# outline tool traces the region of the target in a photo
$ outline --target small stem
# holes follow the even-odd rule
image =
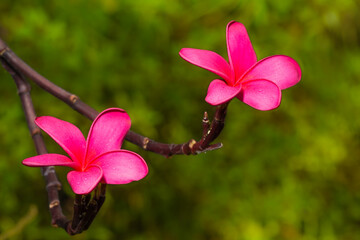
[[[208,118],[208,113],[206,112],[204,112],[204,116],[202,121],[203,131],[203,136],[207,135],[210,127],[210,122]]]
[[[193,154],[200,152],[206,151],[210,143],[218,137],[224,127],[225,120],[227,109],[228,103],[230,102],[228,102],[217,106],[213,121],[211,123],[210,128],[209,125],[204,123],[204,119],[203,122],[203,129],[204,127],[203,135],[200,141],[196,143],[192,146],[191,150]],[[215,145],[211,145],[209,146],[213,146]],[[206,115],[204,118],[205,119]]]
[[[90,212],[94,211],[93,212],[93,214],[90,213],[87,219],[88,220],[85,224],[84,222],[83,230],[87,230],[90,226],[94,219],[96,215],[102,206],[105,200],[106,186],[107,185],[103,183],[99,185],[98,184],[97,190],[95,193],[93,200],[97,203],[93,205],[96,207],[92,210],[91,208]]]
[[[75,229],[79,223],[82,217],[82,211],[83,213],[82,205],[82,201],[83,195],[76,194],[74,202],[74,208],[73,206],[74,211],[73,216],[71,227],[71,229]]]
[[[228,103],[230,102],[228,102],[217,106],[213,121],[212,121],[209,132],[207,134],[203,140],[202,144],[201,145],[202,148],[205,147],[215,139],[218,137],[224,127],[225,119],[227,111]]]

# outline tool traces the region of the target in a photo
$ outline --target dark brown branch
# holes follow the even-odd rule
[[[89,204],[88,203],[86,214],[79,226],[82,230],[86,230],[89,228],[97,213],[103,204],[105,200],[106,184],[100,184],[95,190],[93,198]]]
[[[226,114],[227,107],[227,103],[218,106],[215,113],[214,118],[211,124],[208,119],[206,111],[204,114],[203,123],[203,135],[199,141],[197,142],[193,139],[186,143],[182,144],[167,144],[159,143],[147,138],[137,134],[133,132],[129,132],[127,136],[132,139],[138,141],[135,145],[142,146],[143,149],[152,151],[163,155],[167,157],[177,154],[183,154],[188,155],[193,154],[197,154],[208,151],[217,149],[222,147],[221,143],[210,145],[211,142],[217,138],[224,126],[224,122]]]
[[[210,126],[209,127],[207,123],[206,125],[206,114],[205,114],[203,122],[204,130],[208,129],[208,131],[204,133],[203,134],[203,138],[197,143],[196,143],[194,147],[195,151],[202,151],[214,140],[218,137],[222,130],[224,126],[225,119],[227,111],[228,102],[221,105],[217,106],[213,121],[212,121]]]
[[[38,155],[46,154],[47,150],[41,134],[40,129],[34,122],[36,115],[32,102],[30,94],[30,85],[26,82],[22,76],[9,66],[6,62],[2,60],[2,64],[5,69],[10,73],[16,84],[23,108],[30,133],[33,139],[36,149]],[[61,184],[58,180],[53,166],[48,167],[42,167],[42,175],[44,176],[46,183],[46,189],[48,193],[49,207],[50,212],[52,217],[52,225],[60,227],[66,229],[69,222],[69,220],[63,215],[59,199],[58,191],[61,189]]]
[[[46,184],[46,189],[48,193],[49,208],[52,219],[52,225],[54,226],[63,228],[68,234],[72,235],[80,233],[85,230],[87,230],[93,221],[105,200],[105,196],[106,184],[101,184],[100,190],[95,191],[93,199],[90,201],[91,194],[85,195],[76,195],[74,203],[74,212],[72,222],[64,216],[61,207],[58,193],[61,189],[61,184],[57,178],[54,166],[41,168],[43,177],[45,178]],[[30,93],[31,87],[22,75],[8,65],[9,64],[2,59],[1,60],[3,67],[10,73],[16,84],[30,133],[33,139],[36,149],[38,155],[46,154],[47,150],[41,134],[40,128],[35,123],[36,114],[33,105]]]
[[[208,122],[204,124],[204,121],[208,121],[206,113],[206,120],[203,120],[203,125],[204,131],[200,141],[196,142],[194,139],[182,144],[172,144],[160,143],[134,132],[130,130],[125,137],[126,140],[140,147],[145,150],[157,153],[167,157],[178,154],[183,154],[187,155],[192,154],[197,154],[223,147],[221,143],[210,145],[210,144],[219,134],[223,128],[227,104],[219,106],[210,127]],[[38,85],[45,90],[69,105],[75,110],[93,121],[98,114],[98,112],[80,100],[77,96],[66,91],[45,78],[35,71],[10,50],[6,44],[0,39],[0,55],[9,65],[34,81]]]
[[[27,77],[31,79],[42,88],[56,97],[63,101],[69,105],[75,110],[90,119],[95,119],[98,114],[97,111],[81,101],[76,95],[70,93],[58,86],[54,84],[35,71],[30,67],[23,61],[13,52],[8,48],[4,42],[0,38],[0,56],[14,69],[23,74]]]

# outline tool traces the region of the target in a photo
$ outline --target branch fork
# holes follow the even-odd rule
[[[4,68],[13,78],[17,87],[18,94],[20,97],[30,134],[34,142],[37,154],[46,154],[47,150],[41,134],[41,130],[34,122],[36,115],[30,94],[31,88],[25,77],[29,78],[35,83],[46,91],[67,104],[75,110],[89,119],[94,120],[97,116],[100,113],[85,103],[77,96],[61,88],[38,73],[29,66],[21,59],[0,39],[0,59]],[[73,235],[78,234],[88,229],[103,204],[105,200],[106,184],[99,184],[92,194],[82,195],[76,195],[74,202],[74,211],[72,220],[67,219],[64,215],[62,211],[58,193],[61,189],[61,184],[56,175],[55,167],[42,167],[41,171],[46,183],[46,189],[48,193],[49,209],[52,219],[51,223],[54,226],[63,228],[69,235]],[[219,135],[223,129],[228,103],[217,106],[212,122],[210,122],[209,117],[206,111],[202,120],[202,135],[199,141],[192,139],[185,143],[181,144],[170,144],[157,142],[149,138],[130,130],[125,137],[126,140],[134,144],[147,151],[150,151],[162,155],[167,158],[173,155],[194,155],[208,151],[218,149],[222,147],[221,143],[211,144]]]

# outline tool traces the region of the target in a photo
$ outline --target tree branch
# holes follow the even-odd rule
[[[157,142],[147,137],[141,135],[130,130],[125,137],[126,140],[136,145],[145,150],[160,154],[166,157],[169,157],[173,155],[182,154],[188,155],[193,154],[197,154],[208,151],[217,149],[222,147],[221,143],[210,145],[210,144],[220,133],[223,128],[226,114],[227,104],[224,104],[217,107],[217,109],[211,125],[210,124],[206,112],[203,122],[203,135],[197,143],[193,138],[184,144],[169,144]],[[0,55],[10,66],[31,79],[38,85],[45,90],[70,106],[75,110],[93,121],[99,113],[94,109],[80,100],[78,96],[68,92],[50,81],[38,73],[29,66],[21,59],[0,39]]]
[[[74,203],[74,212],[72,222],[63,215],[58,193],[61,189],[61,184],[58,179],[54,167],[50,166],[51,167],[42,167],[41,170],[43,176],[46,182],[46,189],[48,193],[49,210],[52,218],[51,224],[54,226],[63,228],[68,234],[73,235],[78,234],[85,230],[87,230],[93,221],[105,200],[106,184],[97,187],[92,200],[90,202],[91,194],[85,195],[76,195]],[[7,62],[1,59],[1,62],[3,66],[10,74],[14,80],[20,97],[23,109],[31,136],[32,136],[36,149],[38,155],[47,154],[47,150],[41,134],[40,128],[35,123],[36,114],[33,105],[30,93],[30,86],[23,76],[11,67],[9,66]]]
[[[34,122],[36,115],[32,102],[30,94],[30,85],[26,82],[22,76],[9,66],[6,62],[2,60],[2,64],[5,69],[10,73],[16,84],[23,108],[30,133],[33,139],[36,149],[38,155],[47,154],[47,150],[44,142],[42,137],[40,129]],[[46,184],[46,189],[48,193],[49,208],[52,218],[52,225],[60,227],[66,229],[69,222],[69,220],[63,215],[60,203],[58,192],[61,188],[61,183],[58,181],[54,167],[50,166],[51,167],[41,167],[43,177],[45,178]]]

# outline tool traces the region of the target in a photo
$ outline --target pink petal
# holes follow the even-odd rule
[[[252,107],[262,111],[271,110],[276,108],[280,105],[281,99],[281,91],[278,86],[274,83],[267,80],[261,79],[259,80],[255,80],[244,83],[242,89],[240,93],[237,97],[242,101]]]
[[[77,127],[70,123],[53,117],[46,116],[36,118],[35,122],[38,126],[55,140],[69,155],[74,161],[81,162],[84,156],[85,144],[85,139],[82,133]]]
[[[241,85],[234,87],[227,85],[224,81],[216,79],[210,83],[208,90],[207,95],[205,99],[209,104],[214,105],[219,105],[228,101],[235,97],[239,92],[241,88]]]
[[[100,181],[103,175],[101,168],[95,165],[91,165],[87,170],[83,172],[79,171],[72,171],[68,173],[67,177],[68,181],[74,192],[74,193],[79,194],[87,194],[91,192],[98,184]]]
[[[139,180],[145,177],[148,172],[148,168],[146,163],[141,156],[133,152],[125,150],[119,150],[106,153],[95,160],[94,163],[98,165],[102,168],[103,172],[103,179],[106,183],[111,184],[125,184],[130,182]]]
[[[230,65],[235,73],[235,79],[239,79],[243,74],[246,71],[254,64],[255,64],[257,60],[256,55],[251,43],[248,35],[246,29],[243,24],[235,21],[232,21],[228,23],[226,32],[227,44]]]
[[[52,166],[65,166],[73,168],[78,168],[81,166],[76,162],[72,161],[71,159],[63,155],[57,154],[42,154],[44,155],[39,155],[32,157],[24,159],[22,162],[24,165],[32,167]]]
[[[128,115],[124,110],[117,108],[111,108],[105,110],[99,114],[92,124],[89,133],[87,140],[87,152],[86,159],[87,163],[91,162],[91,160],[103,153],[114,150],[119,150],[122,144],[123,140],[131,125],[130,117]]]
[[[206,50],[195,49],[189,48],[182,48],[180,52],[179,53],[182,58],[187,61],[195,65],[208,70],[218,75],[224,79],[224,80],[229,81],[231,80],[231,74],[230,67],[227,61],[222,57],[218,54],[214,52]]]
[[[280,89],[285,89],[294,85],[300,81],[301,75],[301,71],[300,67],[296,61],[290,57],[282,55],[274,55],[276,56],[271,56],[263,59],[258,62],[246,73],[241,81],[243,82],[256,79],[266,79],[271,81],[277,84]]]

